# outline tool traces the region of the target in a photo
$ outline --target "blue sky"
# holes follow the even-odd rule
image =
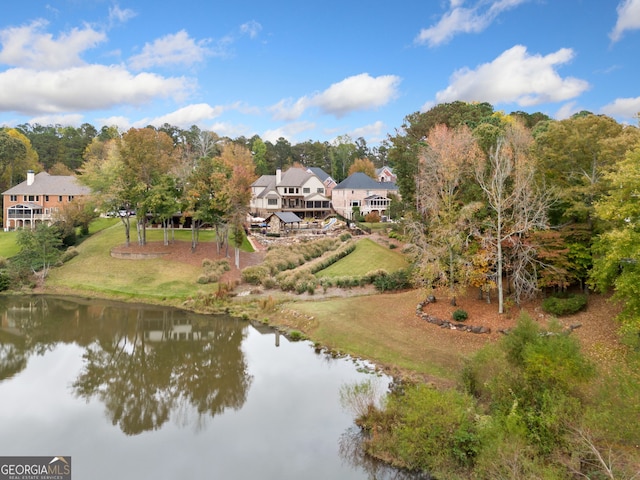
[[[192,125],[230,137],[258,135],[273,142],[282,136],[294,144],[305,140],[334,141],[338,136],[363,137],[370,144],[376,144],[399,129],[406,115],[454,100],[490,102],[496,110],[542,112],[558,120],[582,110],[610,115],[619,122],[637,125],[640,101],[640,0],[427,0],[403,2],[368,0],[308,2],[284,1],[118,0],[36,0],[11,3],[0,16],[0,125],[11,126],[27,123],[74,125],[116,125],[121,129],[168,123],[187,129]]]

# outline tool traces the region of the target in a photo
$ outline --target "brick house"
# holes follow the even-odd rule
[[[76,177],[70,176],[54,176],[44,172],[36,174],[32,171],[27,171],[27,180],[3,192],[3,226],[5,231],[19,228],[28,227],[32,228],[38,221],[51,222],[55,213],[73,200],[90,194],[90,189],[77,183]]]
[[[376,169],[376,176],[379,182],[389,182],[396,183],[397,177],[391,168],[387,166],[383,166],[383,167]]]
[[[380,217],[387,216],[391,200],[388,196],[391,194],[398,195],[398,188],[396,184],[392,182],[379,182],[361,172],[356,172],[334,187],[332,193],[332,204],[334,209],[337,213],[350,220],[354,218],[354,210],[359,210],[361,215],[366,215],[373,212],[379,213]]]

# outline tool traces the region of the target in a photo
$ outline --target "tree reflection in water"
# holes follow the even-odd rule
[[[82,371],[73,384],[75,394],[89,401],[96,398],[104,403],[107,417],[126,434],[131,435],[158,429],[173,416],[184,424],[190,421],[189,416],[193,414],[196,428],[206,419],[221,413],[227,408],[240,409],[245,402],[251,382],[241,345],[246,333],[247,323],[230,317],[194,315],[183,311],[145,306],[123,305],[105,302],[70,300],[51,296],[0,300],[0,315],[2,319],[0,358],[0,380],[11,377],[24,368],[29,354],[46,352],[59,343],[76,343],[84,348]]]

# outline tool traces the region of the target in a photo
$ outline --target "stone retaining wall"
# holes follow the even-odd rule
[[[125,252],[111,251],[110,254],[113,258],[123,259],[130,260],[141,260],[157,258],[167,255],[167,252],[151,252],[147,253],[135,252]]]
[[[432,315],[425,313],[424,310],[425,305],[432,303],[428,300],[418,303],[416,310],[416,315],[421,319],[444,328],[455,330],[459,330],[478,334],[491,333],[491,329],[483,326],[475,326],[459,322],[452,322],[440,319]]]

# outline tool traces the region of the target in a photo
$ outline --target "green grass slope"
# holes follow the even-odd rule
[[[79,255],[60,267],[52,269],[47,280],[47,288],[56,291],[72,291],[79,294],[84,292],[120,298],[133,298],[143,300],[158,300],[177,304],[186,299],[199,293],[213,293],[217,284],[196,284],[198,277],[203,272],[203,268],[161,258],[138,260],[115,259],[110,254],[112,247],[122,244],[125,240],[123,226],[119,223],[100,231],[83,242],[77,248]],[[162,240],[162,230],[149,230],[147,236],[148,241]],[[190,231],[176,231],[176,240],[190,240]],[[213,232],[201,232],[200,242],[213,239]]]
[[[407,267],[408,264],[404,256],[400,253],[385,247],[369,239],[366,238],[358,241],[353,252],[327,268],[322,270],[316,274],[319,277],[336,278],[350,276],[361,276],[378,269],[383,269],[390,273]]]

